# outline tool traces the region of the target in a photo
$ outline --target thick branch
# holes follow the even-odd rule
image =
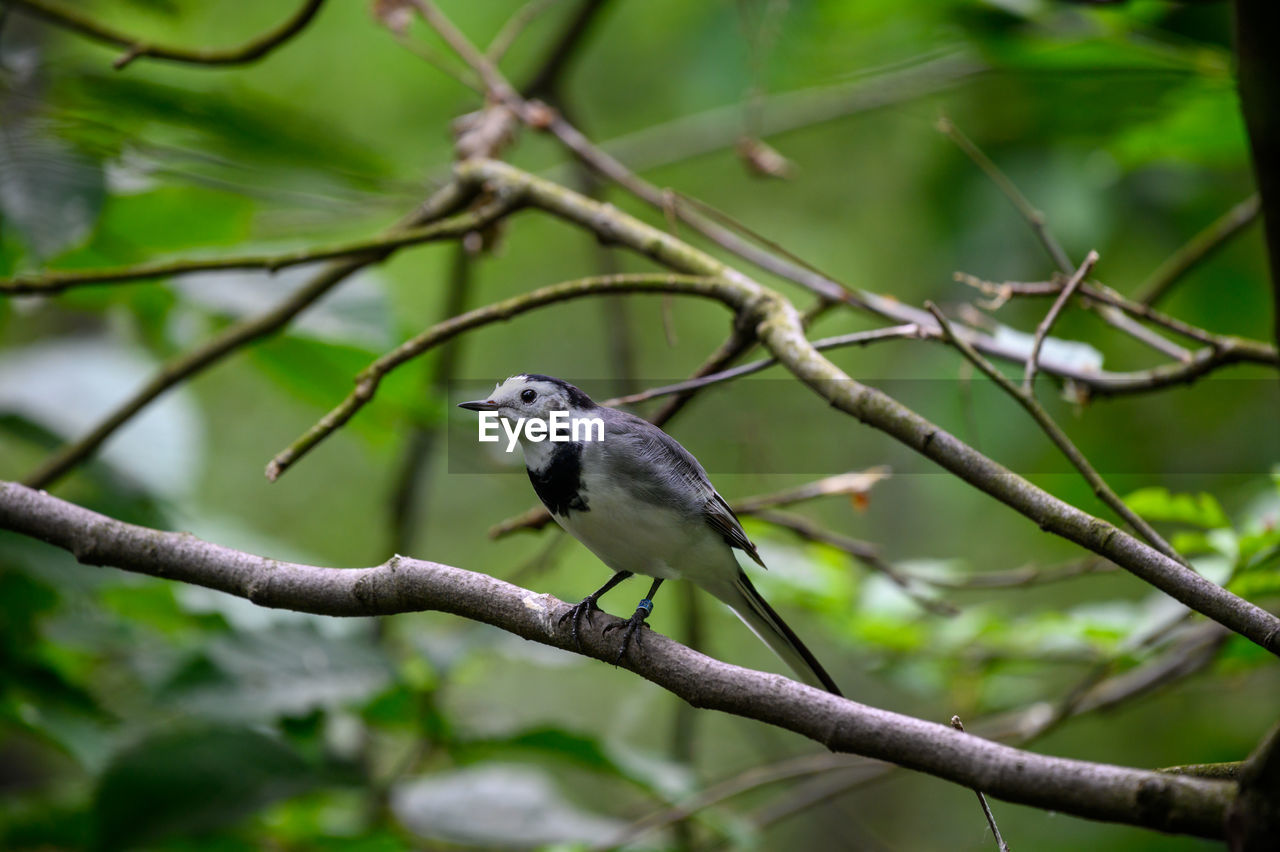
[[[260,59],[302,31],[320,10],[325,0],[305,0],[290,18],[278,26],[239,46],[231,48],[188,48],[155,44],[145,39],[125,33],[93,20],[77,10],[51,0],[2,0],[9,5],[20,8],[61,27],[102,43],[126,48],[126,52],[112,64],[117,70],[122,69],[136,59],[145,57],[182,63],[219,66],[247,64]]]
[[[1264,235],[1269,258],[1276,340],[1280,345],[1280,108],[1275,93],[1280,90],[1280,64],[1274,55],[1274,35],[1280,27],[1280,6],[1271,0],[1234,0],[1238,86],[1243,114],[1248,131],[1262,210]]]
[[[1231,852],[1266,852],[1273,849],[1280,832],[1280,723],[1272,728],[1241,767],[1238,774],[1239,788],[1238,796],[1229,807],[1227,822],[1228,841]]]
[[[801,734],[835,750],[884,760],[984,791],[998,798],[1084,817],[1212,838],[1222,837],[1224,815],[1236,788],[1228,783],[1044,756],[999,744],[937,724],[855,703],[771,674],[744,669],[708,658],[656,633],[620,664],[697,706],[751,718]],[[280,562],[202,541],[188,534],[164,532],[122,523],[15,483],[0,483],[0,527],[42,540],[72,553],[80,561],[196,584],[242,597],[264,606],[335,616],[364,616],[428,610],[446,612],[498,627],[527,639],[571,652],[578,649],[569,631],[558,624],[568,605],[488,576],[445,565],[397,557],[377,567],[343,570]],[[582,654],[612,662],[616,645],[601,634],[606,618],[582,632]]]

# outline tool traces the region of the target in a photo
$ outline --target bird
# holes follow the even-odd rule
[[[807,684],[841,695],[835,682],[790,627],[757,591],[733,553],[739,550],[763,568],[765,564],[730,506],[712,485],[702,465],[681,444],[657,426],[630,413],[598,405],[586,393],[565,380],[541,374],[516,374],[497,384],[487,399],[459,403],[460,408],[497,415],[481,416],[481,432],[497,418],[513,440],[518,436],[532,488],[555,521],[615,572],[606,583],[562,616],[559,623],[570,622],[574,641],[578,643],[582,621],[591,622],[601,596],[637,573],[652,578],[652,585],[628,621],[605,627],[624,629],[617,658],[621,662],[633,640],[638,646],[658,588],[668,579],[687,579],[725,604]]]

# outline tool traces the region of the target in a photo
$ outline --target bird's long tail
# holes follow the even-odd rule
[[[830,676],[794,632],[758,592],[745,573],[739,569],[733,583],[709,590],[732,609],[739,618],[795,672],[803,682],[828,691],[838,696],[843,695]]]

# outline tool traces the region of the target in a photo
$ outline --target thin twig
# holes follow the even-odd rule
[[[1057,266],[1066,273],[1076,266],[1070,260],[1065,251],[1048,229],[1044,214],[1030,202],[1013,181],[966,135],[948,118],[944,116],[939,118],[936,124],[937,130],[947,136],[1004,194],[1030,226],[1038,240]]]
[[[1173,332],[1216,348],[1236,346],[1249,348],[1255,351],[1259,363],[1273,362],[1280,366],[1280,360],[1273,345],[1265,342],[1214,333],[1180,320],[1137,301],[1126,298],[1111,288],[1096,282],[1082,281],[1077,290],[1079,297],[1086,302],[1097,302],[1114,306],[1134,316],[1164,327]],[[1015,296],[1030,296],[1035,297],[1054,296],[1062,292],[1063,282],[1059,280],[1036,282],[991,282],[963,272],[956,272],[954,279],[993,297],[993,304],[983,306],[993,311]]]
[[[1031,203],[1012,180],[967,136],[948,118],[942,116],[937,123],[938,130],[950,138],[998,188],[1007,198],[1026,222],[1049,256],[1062,274],[1071,275],[1076,266],[1049,229],[1044,214]],[[1187,365],[1193,358],[1189,352],[1130,319],[1114,308],[1105,305],[1098,307],[1098,314],[1105,322],[1150,347]]]
[[[457,67],[433,48],[405,33],[392,29],[391,34],[398,44],[446,76],[482,96],[486,91],[483,83],[468,69]]]
[[[52,270],[39,274],[0,281],[0,292],[15,295],[51,295],[77,287],[100,284],[124,284],[204,272],[258,269],[273,272],[292,267],[348,257],[378,259],[397,249],[456,235],[456,223],[446,226],[436,223],[392,231],[372,238],[270,254],[233,256],[224,258],[190,259],[147,263],[131,266],[81,270]],[[509,208],[506,204],[489,205],[484,215],[488,217],[507,212]]]
[[[866,764],[888,768],[890,764],[847,755],[824,753],[815,753],[785,759],[763,766],[752,766],[702,790],[673,805],[660,809],[630,823],[620,832],[591,848],[600,852],[627,846],[648,833],[659,830],[732,798],[770,785],[798,778],[810,777],[815,774],[858,767]]]
[[[1024,369],[1023,392],[1029,394],[1033,392],[1033,385],[1042,346],[1063,308],[1075,290],[1089,273],[1099,258],[1097,251],[1090,251],[1081,265],[1065,284],[1048,312],[1037,328],[1033,344]]]
[[[727,365],[739,359],[755,345],[756,341],[754,330],[742,327],[736,320],[728,337],[692,372],[693,380],[723,371]],[[693,399],[697,392],[697,387],[675,391],[670,399],[650,418],[654,425],[661,427],[671,420]]]
[[[1099,573],[1107,573],[1119,570],[1114,564],[1096,557],[1084,557],[1059,566],[1040,568],[1030,565],[1014,569],[970,574],[957,578],[938,578],[920,574],[914,575],[919,581],[940,588],[958,590],[986,590],[1020,588],[1057,582],[1068,579]]]
[[[993,833],[999,852],[1009,852],[1010,848],[1003,839],[997,826],[994,816],[983,792],[975,787],[975,791],[987,821]],[[958,715],[952,715],[950,722],[951,726],[957,730],[963,732],[964,726]]]
[[[1091,486],[1096,496],[1112,509],[1149,543],[1163,554],[1185,566],[1187,561],[1171,547],[1148,523],[1129,508],[1107,484],[1062,430],[1030,393],[1022,390],[955,333],[950,323],[936,306],[930,302],[925,305],[936,317],[949,341],[970,361],[1024,408]]]
[[[521,97],[491,61],[470,42],[467,38],[431,0],[409,0],[427,22],[460,58],[478,74],[489,94],[497,100],[514,109],[523,105]]]
[[[66,446],[24,479],[24,484],[45,489],[94,453],[112,434],[165,392],[254,341],[274,333],[352,274],[392,253],[389,249],[377,254],[365,254],[332,262],[304,286],[267,311],[232,324],[210,340],[166,362],[151,380],[97,423],[86,435]],[[437,219],[459,208],[472,198],[472,190],[450,182],[396,227],[414,227]],[[498,199],[482,208],[436,223],[437,238],[458,237],[491,221],[507,209],[505,200]]]
[[[266,477],[273,482],[298,460],[345,423],[372,398],[378,385],[385,376],[400,365],[463,332],[504,320],[550,304],[611,293],[646,292],[674,292],[713,298],[718,284],[714,278],[666,273],[647,273],[588,277],[542,288],[465,313],[433,326],[373,362],[357,377],[355,390],[310,429],[273,458],[266,468]]]
[[[119,71],[140,57],[191,64],[223,66],[251,63],[265,56],[301,32],[313,20],[325,0],[305,0],[288,20],[236,48],[188,48],[155,44],[100,23],[84,15],[79,11],[50,0],[4,0],[9,6],[19,8],[63,28],[102,43],[126,48],[126,52],[112,64]]]
[[[501,62],[507,51],[528,25],[561,0],[528,0],[508,18],[490,42],[484,53],[485,57],[496,66]]]
[[[1257,219],[1261,208],[1259,195],[1256,192],[1227,211],[1162,262],[1138,289],[1137,301],[1148,306],[1153,305],[1167,294],[1169,290],[1189,272],[1214,254],[1235,236]]]
[[[388,516],[391,552],[401,554],[411,554],[422,541],[418,519],[425,514],[426,490],[433,449],[444,423],[435,418],[431,423],[412,423],[407,437],[390,496]],[[460,240],[455,245],[442,313],[444,321],[465,311],[471,281],[471,269],[473,260]],[[430,396],[437,399],[446,399],[450,381],[454,378],[460,356],[462,339],[456,338],[441,346],[437,360],[431,365],[425,389]]]
[[[935,615],[954,616],[960,611],[955,605],[921,592],[912,578],[899,572],[894,566],[881,557],[877,546],[826,529],[804,517],[769,509],[756,509],[745,514],[793,533],[804,540],[832,547],[851,556],[866,567],[886,578],[899,588],[910,600],[926,611]]]
[[[733,503],[734,512],[750,514],[765,510],[832,496],[864,497],[872,487],[891,476],[889,467],[881,465],[862,471],[845,473],[827,477],[792,488],[742,499]]]
[[[638,404],[652,399],[679,394],[685,394],[711,385],[729,381],[764,370],[779,363],[776,358],[765,358],[725,370],[704,375],[680,382],[610,399],[600,404],[613,407]],[[860,346],[887,340],[922,337],[920,327],[915,324],[904,325],[836,336],[813,341],[813,347],[820,351],[851,346]]]

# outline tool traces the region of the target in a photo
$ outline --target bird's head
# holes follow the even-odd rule
[[[546,419],[553,411],[564,411],[570,414],[596,409],[597,405],[580,389],[560,379],[538,374],[522,374],[513,376],[498,384],[487,399],[460,403],[459,408],[477,411],[496,411],[501,417],[511,419]]]

